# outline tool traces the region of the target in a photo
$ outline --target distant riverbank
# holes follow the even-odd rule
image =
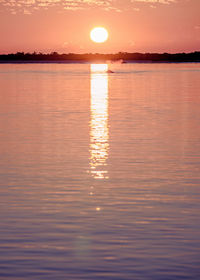
[[[185,53],[178,53],[174,54],[166,53],[133,53],[121,52],[114,54],[101,54],[97,53],[93,54],[92,53],[80,54],[68,53],[70,54],[58,54],[57,52],[53,52],[48,54],[39,53],[33,52],[35,53],[30,53],[18,52],[14,54],[0,54],[0,63],[93,63],[110,63],[114,62],[125,63],[130,62],[142,63],[147,62],[145,63],[164,62],[200,62],[200,52],[196,51],[197,52]]]

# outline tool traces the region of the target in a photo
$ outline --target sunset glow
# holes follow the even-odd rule
[[[196,0],[133,0],[115,1],[85,0],[76,1],[72,0],[68,1],[64,0],[42,0],[32,1],[24,0],[20,1],[14,0],[9,0],[5,1],[0,1],[1,21],[3,28],[0,29],[0,37],[2,38],[0,48],[0,53],[31,52],[38,52],[47,53],[51,52],[66,53],[94,53],[98,52],[103,53],[132,52],[155,52],[159,53],[166,52],[174,53],[179,52],[190,52],[199,50],[200,40],[200,23],[199,19],[200,1]],[[90,30],[97,27],[107,28],[107,32],[102,30],[99,35],[96,29]]]

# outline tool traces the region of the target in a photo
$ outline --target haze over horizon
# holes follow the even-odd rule
[[[196,0],[131,0],[116,1],[110,0],[106,1],[98,0],[23,0],[19,1],[15,0],[0,0],[0,15],[1,19],[0,34],[1,40],[0,53],[8,53],[21,51],[28,52],[48,52],[55,51],[61,53],[85,53],[90,52],[97,53],[136,52],[156,52],[160,53],[165,52],[173,53],[180,52],[191,52],[199,50],[200,42],[200,20],[199,15],[200,5],[200,1]],[[91,41],[89,37],[90,30],[96,26],[103,26],[109,31],[109,38],[104,44],[97,44]]]

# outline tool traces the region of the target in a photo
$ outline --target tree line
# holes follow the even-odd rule
[[[6,54],[0,54],[0,62],[99,62],[116,61],[120,60],[123,62],[133,61],[142,62],[200,62],[200,52],[196,51],[189,53],[177,53],[173,54],[169,53],[137,53],[119,52],[115,54],[108,54],[92,53],[78,54],[72,53],[64,54],[60,54],[56,52],[52,52],[48,54],[40,53],[42,52],[36,53],[38,52],[28,53],[21,52]]]

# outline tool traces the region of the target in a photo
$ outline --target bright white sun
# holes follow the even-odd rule
[[[108,33],[106,29],[102,27],[96,27],[92,29],[90,33],[90,37],[93,42],[97,43],[101,43],[105,42],[108,38]]]

